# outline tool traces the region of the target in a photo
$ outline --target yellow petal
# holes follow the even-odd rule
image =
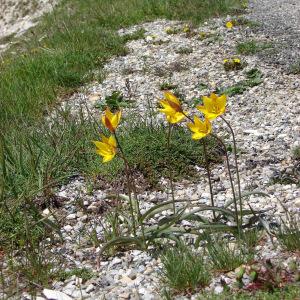
[[[165,92],[164,93],[165,100],[166,98],[167,100],[172,102],[178,105],[180,105],[180,101],[179,100],[173,93],[167,91]]]
[[[204,137],[208,135],[206,133],[198,132],[197,132],[192,135],[192,139],[197,140],[204,138]]]
[[[115,154],[111,155],[108,155],[103,157],[103,163],[105,163],[111,161],[115,156]]]
[[[112,134],[108,139],[108,144],[115,148],[117,147],[117,143],[115,138]]]

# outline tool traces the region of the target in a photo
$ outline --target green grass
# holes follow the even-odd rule
[[[225,94],[229,96],[233,96],[237,94],[242,94],[247,90],[252,87],[259,85],[263,82],[263,74],[259,69],[258,71],[257,67],[246,72],[245,75],[246,79],[242,80],[231,86],[217,89],[217,93],[221,94]]]
[[[174,247],[167,250],[161,258],[163,266],[162,273],[162,282],[170,288],[170,292],[176,293],[180,292],[189,291],[195,291],[195,289],[205,286],[209,283],[210,279],[210,273],[209,269],[205,263],[202,255],[193,251],[190,246],[181,243]]]
[[[297,75],[295,74],[300,74],[300,60],[297,60],[297,61],[289,66],[289,73],[293,74]]]
[[[207,244],[206,248],[208,257],[213,269],[220,271],[231,271],[254,258],[253,248],[246,246],[242,241],[238,242],[232,242],[223,238],[217,235],[213,237],[207,235]]]
[[[248,55],[253,55],[267,49],[273,48],[273,47],[272,43],[266,42],[260,42],[253,40],[249,41],[248,41],[240,43],[237,45],[236,49],[239,54]]]
[[[130,164],[134,170],[143,175],[150,186],[155,186],[161,177],[169,177],[169,167],[171,168],[174,180],[184,179],[196,179],[197,173],[194,167],[203,165],[204,161],[202,144],[191,139],[191,133],[183,127],[174,127],[171,135],[170,150],[170,155],[167,145],[167,135],[168,129],[163,126],[151,126],[143,122],[134,124],[124,130],[120,134],[120,143]],[[120,178],[124,172],[124,166],[121,159],[116,159],[109,163],[102,164],[99,156],[96,163],[92,162],[91,170],[95,166],[94,174],[99,174],[105,178],[109,179]],[[209,156],[211,160],[217,162],[219,156],[217,153],[216,145],[210,138],[208,141]]]

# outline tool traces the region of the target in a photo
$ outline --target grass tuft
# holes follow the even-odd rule
[[[210,279],[210,273],[205,263],[202,255],[193,251],[190,247],[181,242],[175,247],[167,250],[161,258],[163,266],[162,277],[162,281],[172,290],[176,292],[181,292],[190,290],[194,290],[201,287],[205,286],[209,283]]]
[[[249,41],[248,41],[240,43],[237,46],[237,51],[239,54],[248,55],[253,55],[264,50],[269,49],[274,47],[272,43],[266,42],[260,42],[253,40]]]

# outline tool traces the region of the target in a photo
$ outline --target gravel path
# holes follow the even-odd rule
[[[277,45],[275,53],[272,54],[264,57],[270,62],[283,65],[286,70],[289,70],[290,66],[296,64],[300,64],[300,0],[252,0],[250,3],[251,10],[250,14],[250,18],[260,23],[259,31],[273,39]]]

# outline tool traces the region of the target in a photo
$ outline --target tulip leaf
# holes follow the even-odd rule
[[[108,242],[104,244],[100,251],[99,256],[100,256],[108,249],[114,246],[123,245],[127,245],[134,244],[142,248],[143,248],[143,241],[142,237],[118,237],[112,239]]]

